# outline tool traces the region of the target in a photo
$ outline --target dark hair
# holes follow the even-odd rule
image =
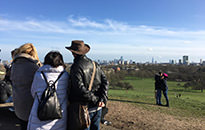
[[[61,52],[55,51],[51,51],[45,56],[44,61],[44,65],[47,65],[45,64],[50,65],[53,67],[57,67],[61,65],[65,67],[64,61],[63,60],[63,56],[59,53]]]

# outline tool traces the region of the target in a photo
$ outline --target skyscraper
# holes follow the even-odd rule
[[[183,56],[183,64],[188,65],[189,61],[188,60],[188,56]]]
[[[179,64],[182,64],[182,60],[180,58],[179,60]]]

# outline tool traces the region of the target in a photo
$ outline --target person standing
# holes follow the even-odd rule
[[[11,84],[11,79],[10,78],[11,72],[12,62],[14,58],[16,55],[18,49],[15,49],[11,51],[11,55],[12,61],[11,59],[11,64],[7,65],[5,65],[6,73],[4,79],[5,82],[9,84]]]
[[[162,81],[162,88],[163,94],[166,100],[166,105],[165,106],[169,107],[169,103],[168,94],[168,87],[167,82],[168,74],[164,73],[163,72]]]
[[[69,81],[70,85],[70,93],[69,98],[70,104],[75,103],[79,103],[84,105],[88,105],[89,115],[90,115],[91,125],[85,130],[99,130],[100,128],[100,121],[101,117],[102,107],[104,107],[107,100],[108,81],[104,73],[101,69],[99,65],[96,63],[94,63],[96,67],[96,71],[91,91],[88,90],[89,86],[89,85],[93,71],[93,67],[94,67],[92,60],[87,57],[86,54],[90,50],[90,46],[84,43],[84,41],[80,40],[73,40],[70,47],[64,47],[67,49],[71,51],[74,58],[74,62],[71,67],[70,73],[70,77]],[[77,129],[76,126],[68,126],[68,128],[72,130]]]
[[[156,74],[155,75],[155,92],[156,104],[158,105],[162,105],[161,102],[161,86],[162,82],[161,84],[162,80],[161,77],[162,79],[162,74],[164,73],[160,72]]]
[[[11,70],[11,77],[13,98],[15,113],[18,118],[19,118],[21,127],[21,130],[25,130],[27,129],[27,125],[30,112],[33,102],[33,98],[30,91],[31,90],[31,86],[33,79],[35,73],[40,66],[41,65],[38,56],[37,51],[33,44],[31,43],[26,43],[19,47],[16,51],[16,55],[13,60]]]
[[[27,130],[66,130],[67,116],[67,104],[68,96],[67,92],[68,88],[68,76],[69,78],[68,72],[65,71],[65,67],[62,55],[61,56],[60,52],[54,51],[50,51],[45,57],[44,61],[44,65],[40,68],[39,68],[35,74],[31,89],[31,93],[33,98],[34,98],[34,102],[32,108],[29,119]],[[55,87],[58,99],[61,106],[62,112],[62,117],[61,119],[57,119],[44,121],[39,120],[37,113],[39,102],[40,99],[42,94],[46,88],[47,87],[47,83],[45,82],[52,83],[57,79],[60,74],[61,74],[60,78],[56,81]],[[44,73],[47,80],[47,82],[44,78],[42,73]]]

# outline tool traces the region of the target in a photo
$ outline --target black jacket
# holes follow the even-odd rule
[[[167,79],[165,78],[161,80],[161,89],[164,91],[168,89],[167,83]]]
[[[98,102],[102,101],[105,102],[107,101],[107,94],[108,86],[108,82],[104,73],[101,69],[99,65],[96,62],[96,72],[92,88],[92,89],[90,92],[88,89],[93,71],[93,67],[92,60],[83,55],[84,56],[79,56],[75,57],[73,65],[71,66],[69,83],[70,87],[69,85],[70,90],[69,99],[71,103],[75,103],[88,104],[90,108],[98,106]]]
[[[162,83],[161,82],[161,76],[159,74],[155,74],[155,90],[160,89],[161,89],[162,84],[161,86]]]

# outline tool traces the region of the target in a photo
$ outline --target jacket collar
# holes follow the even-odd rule
[[[74,63],[75,63],[83,59],[87,59],[87,56],[85,55],[79,55],[74,58]]]
[[[38,63],[38,60],[36,60],[31,56],[29,54],[23,53],[21,53],[16,56],[15,57],[13,61],[14,63],[17,59],[24,58],[34,63]]]

